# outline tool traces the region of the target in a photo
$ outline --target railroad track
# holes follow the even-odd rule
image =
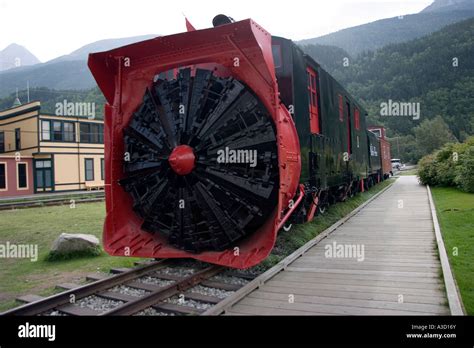
[[[113,270],[116,274],[111,276],[96,274],[88,276],[89,283],[83,285],[71,284],[61,284],[62,292],[45,298],[33,295],[28,295],[18,299],[26,304],[0,314],[3,315],[59,315],[82,316],[135,315],[199,315],[233,294],[251,280],[252,276],[244,275],[236,276],[234,272],[223,267],[214,265],[201,267],[177,266],[170,260],[149,262],[132,269],[117,269]]]
[[[44,199],[32,200],[21,201],[15,202],[10,202],[0,203],[0,210],[9,210],[16,209],[37,207],[50,206],[64,205],[74,203],[74,204],[85,203],[89,203],[103,201],[105,198],[104,194],[100,194],[94,197],[81,197],[73,198],[75,197],[61,198]]]

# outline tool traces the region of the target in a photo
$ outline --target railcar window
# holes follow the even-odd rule
[[[272,51],[274,63],[275,68],[278,68],[282,66],[282,61],[281,46],[276,44],[274,45],[272,45]]]

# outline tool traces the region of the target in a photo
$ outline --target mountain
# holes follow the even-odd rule
[[[409,142],[403,137],[414,137],[413,129],[425,120],[431,120],[440,115],[457,139],[463,140],[474,133],[474,105],[472,98],[474,87],[474,29],[474,17],[467,20],[448,26],[430,35],[407,42],[389,45],[374,52],[370,51],[350,60],[350,64],[344,68],[340,55],[336,64],[327,64],[330,73],[353,95],[364,104],[369,113],[369,123],[386,125],[390,137],[401,137],[400,144]],[[404,103],[420,103],[420,118],[416,121],[411,117],[380,117],[381,103],[390,101]],[[326,54],[316,49],[303,47],[316,61],[327,59]],[[404,158],[416,160],[416,156]]]
[[[470,18],[474,17],[474,1],[470,0],[438,0],[419,13],[410,15],[385,19],[380,20],[366,24],[345,29],[319,37],[300,41],[299,43],[304,45],[311,44],[331,45],[339,47],[347,51],[350,55],[355,56],[363,52],[370,50],[375,50],[392,43],[397,43],[404,42],[424,36],[436,31],[448,25]]]
[[[137,36],[124,38],[112,39],[107,39],[94,42],[90,44],[85,45],[69,54],[59,57],[48,62],[49,63],[54,63],[60,61],[83,60],[87,60],[89,53],[96,52],[106,51],[126,45],[145,40],[152,39],[158,35],[143,35],[141,36]]]
[[[8,95],[18,88],[24,89],[28,81],[31,88],[46,87],[52,89],[64,90],[69,89],[89,89],[95,87],[96,83],[91,74],[87,66],[87,58],[89,53],[109,50],[114,48],[155,37],[157,35],[145,35],[126,38],[102,40],[84,46],[67,55],[62,56],[42,64],[38,64],[31,66],[24,66],[14,69],[0,72],[0,98]]]
[[[334,71],[338,69],[344,62],[347,58],[346,62],[350,64],[352,57],[344,50],[338,47],[334,46],[326,45],[312,44],[310,45],[299,45],[304,52],[315,59],[325,70],[330,71]]]
[[[423,10],[420,12],[438,12],[442,11],[463,10],[472,8],[472,1],[470,0],[435,0],[434,2]]]
[[[24,47],[17,44],[13,43],[0,51],[0,71],[2,71],[22,66],[27,66],[36,64],[41,63],[35,55],[34,55]]]

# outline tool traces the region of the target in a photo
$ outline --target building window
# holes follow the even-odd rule
[[[58,141],[58,142],[62,141],[62,123],[59,121],[53,121],[53,135],[52,140],[54,141]]]
[[[0,190],[6,190],[7,186],[6,173],[6,163],[0,163]]]
[[[339,94],[338,94],[339,112],[339,119],[342,123],[344,120],[344,105],[343,96]]]
[[[4,132],[0,132],[0,153],[6,152],[5,151],[5,137]]]
[[[41,123],[42,140],[46,141],[50,141],[51,139],[51,125],[50,121],[46,120],[42,120]]]
[[[27,163],[17,163],[17,173],[18,177],[17,179],[18,185],[18,189],[27,189],[28,187],[27,168]]]
[[[75,142],[75,124],[72,122],[52,120],[41,120],[41,125],[42,141],[68,142]]]
[[[68,142],[73,142],[75,141],[74,123],[70,122],[64,122],[63,125],[63,141]]]
[[[90,123],[81,123],[80,126],[80,141],[84,143],[103,143],[103,126],[102,124]]]
[[[15,131],[15,150],[20,150],[21,148],[21,135],[20,128],[16,128]]]
[[[354,118],[355,120],[355,126],[356,130],[360,130],[360,112],[358,108],[355,108]]]
[[[375,134],[378,138],[381,138],[382,134],[381,133],[381,129],[374,129],[370,130],[370,131]]]
[[[105,167],[104,158],[101,158],[101,180],[105,180]]]
[[[85,161],[85,181],[93,181],[94,179],[94,159],[86,158]]]

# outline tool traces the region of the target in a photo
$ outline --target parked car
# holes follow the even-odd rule
[[[392,169],[395,169],[400,170],[403,166],[400,159],[392,159],[391,161],[392,165]]]

